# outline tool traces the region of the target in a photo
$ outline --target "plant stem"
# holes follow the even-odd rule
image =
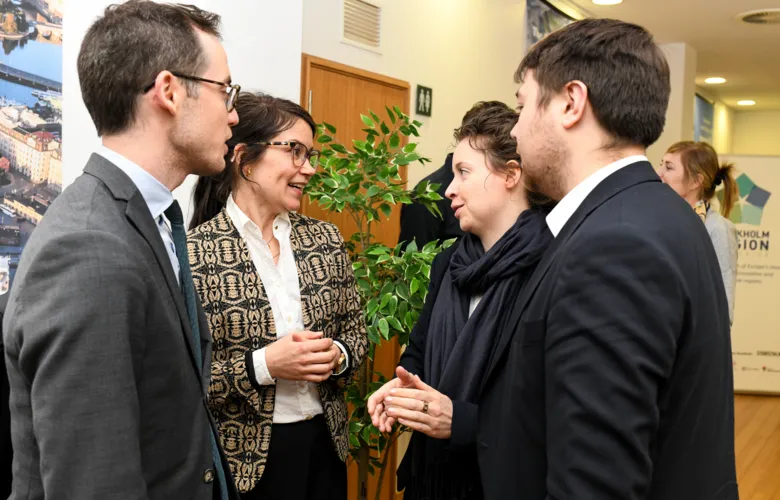
[[[400,435],[400,433],[396,430],[393,434],[391,439],[386,446],[384,450],[384,456],[382,460],[382,464],[379,475],[375,497],[375,500],[380,500],[384,477],[387,469],[387,466],[392,447]]]

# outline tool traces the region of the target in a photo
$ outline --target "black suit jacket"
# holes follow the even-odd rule
[[[414,239],[420,249],[429,242],[435,240],[444,240],[461,237],[464,233],[461,229],[459,223],[451,207],[451,201],[446,198],[445,193],[447,188],[454,178],[452,167],[453,154],[451,152],[446,158],[444,165],[423,179],[418,186],[426,181],[440,185],[436,192],[443,198],[436,203],[442,215],[442,218],[437,217],[421,204],[415,203],[401,206],[399,242],[410,242]]]
[[[486,499],[561,500],[721,500],[738,498],[734,457],[733,386],[728,307],[715,252],[703,224],[683,200],[660,181],[649,163],[641,162],[623,168],[600,183],[567,222],[513,307],[483,383],[477,438],[479,463]]]
[[[14,479],[12,499],[176,499],[211,500],[214,488],[211,436],[214,424],[206,404],[212,341],[203,311],[199,306],[200,339],[193,339],[183,297],[158,229],[139,190],[125,173],[99,155],[92,155],[83,174],[56,199],[26,245],[13,284],[3,326],[6,362],[10,381]],[[192,349],[195,341],[200,342],[203,363],[197,364]],[[228,486],[233,498],[238,498],[231,479]]]

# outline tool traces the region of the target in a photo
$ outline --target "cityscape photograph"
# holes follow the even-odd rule
[[[62,189],[62,36],[63,0],[0,0],[0,41],[2,45],[0,56],[0,296],[9,290],[22,249],[49,206]]]

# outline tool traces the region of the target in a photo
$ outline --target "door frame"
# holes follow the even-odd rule
[[[301,89],[300,104],[312,115],[310,96],[310,76],[312,67],[318,67],[326,70],[392,87],[405,92],[406,98],[401,108],[404,113],[408,115],[410,107],[410,98],[411,86],[408,82],[357,68],[307,54],[303,52],[302,56],[301,77]]]

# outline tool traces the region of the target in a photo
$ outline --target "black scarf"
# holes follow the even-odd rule
[[[466,233],[452,257],[435,302],[428,328],[424,364],[425,382],[451,399],[477,403],[481,381],[498,337],[503,316],[540,260],[553,238],[545,222],[545,213],[535,210],[526,210],[490,250],[485,254],[480,238]],[[414,454],[410,498],[479,498],[476,470],[476,452],[456,457],[446,452],[445,442],[416,433],[411,444]],[[482,299],[470,318],[468,312],[471,298],[481,295]]]

